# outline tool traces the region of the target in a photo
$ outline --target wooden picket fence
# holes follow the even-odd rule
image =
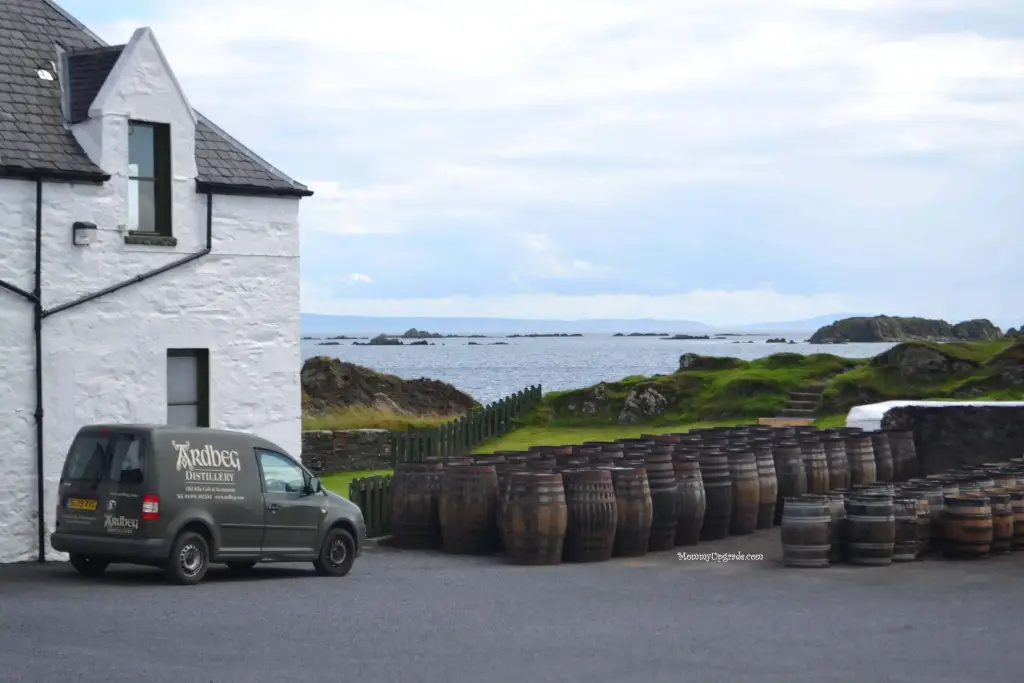
[[[378,538],[389,534],[390,528],[390,511],[391,475],[377,475],[369,477],[353,479],[350,483],[348,499],[360,507],[364,517],[367,538]]]
[[[538,404],[542,395],[541,385],[529,387],[496,402],[475,410],[463,417],[433,429],[393,433],[393,448],[394,463],[422,461],[425,457],[451,457],[468,453],[486,440],[506,434],[515,427],[515,421]],[[360,507],[367,525],[367,538],[377,538],[390,534],[390,501],[392,477],[388,474],[352,479],[349,486],[349,499]]]
[[[413,430],[394,433],[393,450],[395,462],[419,462],[428,457],[451,457],[467,453],[489,439],[508,434],[515,426],[515,420],[536,406],[542,398],[542,385],[535,385],[473,411],[467,415],[436,428]]]

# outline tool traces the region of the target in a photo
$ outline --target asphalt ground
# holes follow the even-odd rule
[[[703,561],[679,559],[674,551],[595,564],[530,568],[507,565],[500,557],[478,558],[379,547],[367,549],[347,578],[318,578],[308,565],[263,565],[241,579],[216,566],[198,587],[174,587],[153,569],[114,565],[101,580],[84,579],[63,563],[0,566],[0,681],[41,683],[82,681],[211,682],[477,683],[746,681],[773,682],[999,683],[1024,681],[1024,553],[973,561],[932,560],[874,568],[839,566],[816,570],[783,568],[777,530],[677,550],[706,553],[764,553],[764,560]]]

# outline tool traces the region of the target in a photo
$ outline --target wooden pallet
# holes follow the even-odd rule
[[[762,417],[758,419],[758,424],[762,426],[780,427],[795,426],[808,426],[813,424],[815,418],[781,417]]]

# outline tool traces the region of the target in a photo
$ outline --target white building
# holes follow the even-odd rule
[[[49,0],[3,0],[0,10],[0,154],[0,562],[64,558],[48,547],[63,456],[79,426],[100,422],[186,423],[254,431],[298,456],[301,446],[299,319],[299,202],[312,192],[268,164],[192,109],[150,29],[138,29],[126,46],[108,46]],[[40,319],[38,348],[35,328]]]

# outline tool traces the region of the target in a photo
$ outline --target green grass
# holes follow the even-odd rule
[[[1020,363],[1024,345],[1014,340],[946,343],[920,342],[907,342],[874,357],[868,363],[836,377],[828,384],[823,399],[823,409],[829,412],[845,411],[855,405],[899,399],[914,400],[1019,400],[1024,397],[1024,391],[1020,387],[1004,386],[998,376],[1007,364]],[[942,367],[910,377],[904,376],[897,358],[913,352],[938,352],[945,360]]]
[[[547,394],[539,406],[522,420],[528,427],[549,425],[587,427],[599,424],[616,425],[626,399],[635,388],[650,387],[665,397],[670,405],[664,413],[650,420],[646,427],[672,427],[699,422],[740,420],[755,421],[757,417],[777,415],[785,405],[789,392],[805,385],[821,381],[867,364],[867,359],[848,359],[826,354],[806,355],[786,352],[748,362],[737,359],[701,357],[699,368],[651,377],[635,376],[582,389]],[[583,410],[587,406],[593,406],[593,410]]]
[[[324,488],[347,498],[349,495],[349,485],[353,479],[379,475],[389,475],[394,472],[389,469],[383,469],[381,470],[366,470],[346,472],[326,475],[321,478],[321,482]]]
[[[354,429],[386,429],[394,431],[403,431],[422,428],[436,428],[448,422],[460,418],[461,414],[433,414],[421,415],[404,413],[377,406],[347,406],[317,415],[303,415],[303,430],[327,430],[334,431]]]
[[[488,453],[498,450],[526,450],[529,446],[544,445],[575,445],[588,441],[614,441],[615,439],[636,437],[646,433],[663,433],[684,432],[693,428],[713,426],[734,426],[741,421],[720,422],[681,423],[653,426],[648,424],[632,425],[597,425],[577,427],[569,426],[524,426],[505,435],[489,441],[474,450],[473,453]]]
[[[548,445],[577,445],[587,441],[612,441],[622,438],[634,438],[644,434],[656,434],[686,432],[692,429],[719,426],[737,426],[743,424],[754,424],[748,420],[726,420],[682,423],[653,426],[648,424],[625,425],[559,426],[554,425],[540,426],[525,426],[501,437],[488,441],[473,451],[475,453],[489,453],[500,450],[525,450],[531,446]],[[813,423],[821,428],[845,426],[846,414],[821,417]]]
[[[843,414],[829,415],[819,417],[814,420],[814,425],[822,429],[846,427],[846,413]]]

